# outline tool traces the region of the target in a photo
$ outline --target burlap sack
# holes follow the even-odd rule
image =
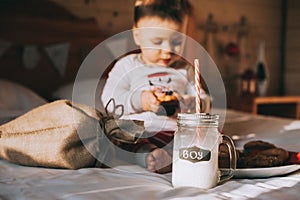
[[[120,129],[112,116],[103,115],[91,107],[66,100],[60,100],[40,106],[34,109],[10,122],[0,126],[0,157],[15,163],[31,166],[38,166],[58,168],[64,168],[75,169],[85,167],[90,167],[95,166],[99,152],[106,152],[107,150],[103,143],[104,134],[111,134],[107,138],[126,140],[133,143],[137,141],[142,134],[144,130],[143,128],[136,128],[131,130],[131,133],[127,133]],[[128,121],[129,125],[133,123]],[[126,124],[126,120],[122,122]]]

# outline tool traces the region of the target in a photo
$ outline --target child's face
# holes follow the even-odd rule
[[[158,17],[147,17],[140,19],[137,25],[134,29],[134,38],[137,45],[140,46],[143,60],[146,64],[150,64],[164,66],[164,67],[169,66],[180,58],[178,55],[180,55],[182,51],[184,38],[181,33],[185,31],[181,25],[171,20],[164,20]]]

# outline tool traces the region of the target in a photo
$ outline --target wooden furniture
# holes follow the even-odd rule
[[[277,116],[289,118],[293,118],[300,119],[300,96],[278,96],[260,97],[250,96],[244,95],[246,96],[238,96],[228,97],[227,100],[228,108],[230,108],[243,111],[250,112],[254,114],[259,114]]]

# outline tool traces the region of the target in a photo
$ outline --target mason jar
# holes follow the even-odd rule
[[[172,175],[172,183],[174,187],[185,186],[191,186],[206,189],[212,188],[222,181],[230,179],[233,176],[236,165],[236,156],[235,147],[231,139],[227,136],[219,134],[218,125],[219,115],[214,115],[203,113],[188,114],[179,112],[177,122],[177,130],[174,137]],[[230,165],[229,169],[226,169],[226,175],[224,175],[223,169],[219,169],[218,160],[219,148],[220,144],[225,144],[229,152]]]

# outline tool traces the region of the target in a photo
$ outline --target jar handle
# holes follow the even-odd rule
[[[219,183],[220,182],[223,182],[228,180],[233,177],[236,166],[237,158],[235,146],[232,140],[229,136],[225,135],[221,135],[222,139],[221,144],[225,144],[228,149],[229,155],[229,168],[227,169],[223,169],[225,168],[220,169],[221,174]]]

